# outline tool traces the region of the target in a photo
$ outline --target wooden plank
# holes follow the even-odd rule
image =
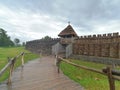
[[[10,87],[6,85],[0,85],[0,90],[2,89],[6,90],[10,89],[8,90],[84,90],[84,88],[80,85],[67,77],[62,73],[57,74],[57,69],[54,65],[54,60],[56,59],[52,56],[44,56],[46,57],[41,57],[41,61],[40,59],[34,60],[30,62],[25,66],[24,71],[18,70],[15,72],[14,72],[12,77],[15,78],[11,81],[13,81],[12,85],[10,85]]]
[[[22,61],[22,66],[24,66],[24,52],[22,55],[21,63]]]

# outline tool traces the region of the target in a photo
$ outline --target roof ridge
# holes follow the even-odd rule
[[[71,25],[70,24],[57,35],[59,36],[63,36],[68,35],[77,36],[76,32],[75,31]]]

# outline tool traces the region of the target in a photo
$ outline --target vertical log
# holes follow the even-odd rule
[[[115,90],[115,81],[112,76],[112,71],[110,67],[107,67],[107,71],[109,82],[109,84],[110,90]]]
[[[119,56],[119,60],[120,58],[120,37],[119,39],[118,50]]]
[[[55,64],[57,67],[57,55],[55,55]]]
[[[61,61],[58,57],[57,55],[57,63],[56,61],[57,69],[58,73],[60,73],[60,63]]]
[[[119,43],[111,43],[110,48],[110,57],[114,58],[118,58],[119,56]]]
[[[12,62],[10,66],[9,76],[7,84],[9,84],[7,85],[11,84],[12,73],[14,69],[14,66],[16,58],[15,58],[10,62]]]
[[[7,84],[9,84],[7,85],[11,84],[11,80],[12,74],[12,65],[10,65],[9,76]]]
[[[57,70],[58,74],[60,70],[59,69],[59,60],[57,55],[56,58],[57,62],[56,60]]]
[[[24,65],[24,52],[22,55],[22,60],[21,58],[22,64],[22,68]]]

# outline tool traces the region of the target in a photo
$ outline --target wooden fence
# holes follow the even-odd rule
[[[9,68],[10,68],[9,71],[9,75],[7,84],[11,84],[11,81],[12,73],[14,69],[15,64],[17,59],[21,56],[21,63],[23,67],[24,65],[24,54],[26,53],[23,52],[21,53],[15,57],[8,60],[8,62],[5,66],[0,72],[0,78],[2,76],[5,71]]]
[[[57,56],[56,58],[57,60],[56,64],[58,67],[58,74],[59,72],[60,67],[59,69],[60,65],[61,60],[62,61],[66,63],[70,64],[78,68],[84,69],[87,70],[98,73],[104,75],[106,75],[108,78],[110,89],[111,90],[115,90],[115,80],[120,80],[120,76],[119,78],[120,74],[120,71],[114,70],[113,71],[111,67],[106,67],[105,69],[99,70],[92,68],[87,67],[85,66],[79,65],[69,61],[70,60],[67,60]]]

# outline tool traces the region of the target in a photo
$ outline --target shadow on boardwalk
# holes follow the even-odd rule
[[[0,90],[83,90],[83,88],[78,84],[71,80],[67,77],[61,72],[59,75],[57,72],[57,68],[54,63],[55,58],[51,56],[46,56],[48,57],[44,57],[40,59],[37,59],[26,64],[25,65],[23,69],[20,67],[16,70],[15,71],[13,74],[12,81],[12,85],[10,86],[8,86],[4,84],[0,85]]]

